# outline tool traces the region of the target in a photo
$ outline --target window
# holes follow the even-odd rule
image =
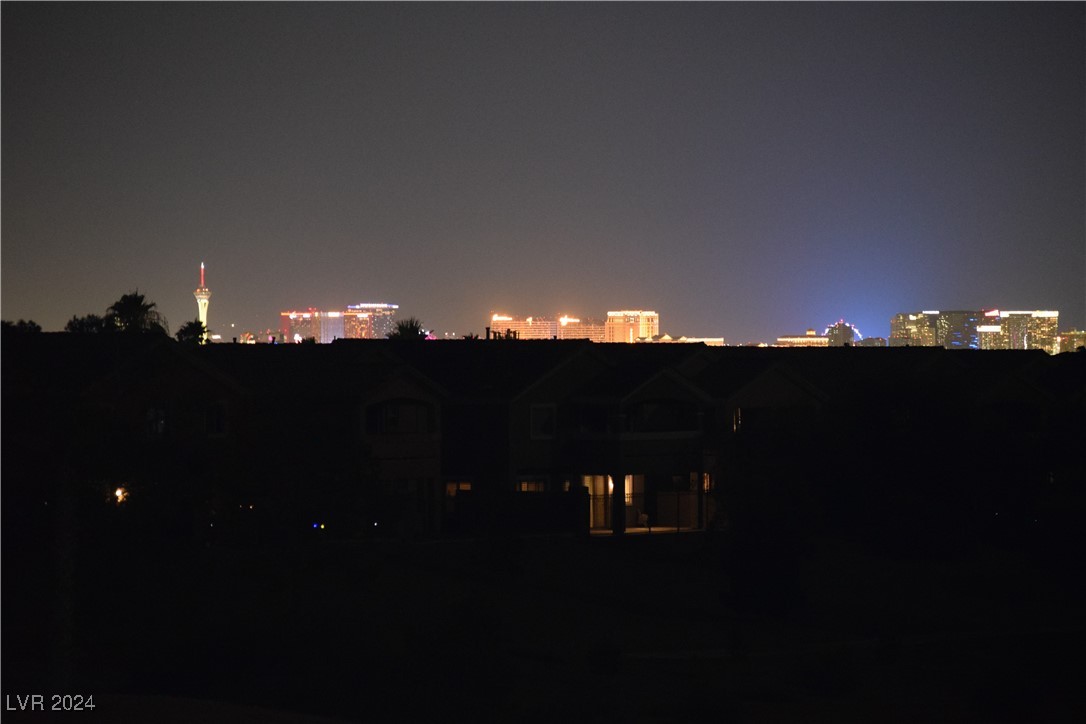
[[[541,493],[546,491],[546,484],[544,480],[534,479],[519,480],[516,488],[517,492],[528,493]]]
[[[446,493],[446,497],[455,497],[460,492],[470,492],[472,488],[471,482],[467,481],[447,481],[445,487]]]
[[[531,417],[531,439],[550,439],[554,437],[556,429],[556,406],[552,404],[533,404],[530,411]]]
[[[691,474],[683,475],[671,475],[669,484],[666,488],[671,491],[689,491],[691,488]]]
[[[654,400],[637,403],[629,410],[628,419],[629,431],[634,432],[671,432],[697,430],[698,426],[697,412],[694,406],[682,401],[672,400]]]
[[[432,405],[418,400],[404,399],[394,399],[368,406],[366,413],[366,425],[368,433],[395,435],[431,433],[435,430],[434,410]]]

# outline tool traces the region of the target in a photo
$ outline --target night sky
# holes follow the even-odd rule
[[[207,263],[211,330],[227,336],[277,325],[279,310],[388,301],[440,332],[481,333],[490,313],[601,316],[609,309],[642,308],[660,312],[662,333],[760,342],[846,318],[866,336],[887,336],[893,313],[926,309],[1059,309],[1062,329],[1086,327],[1086,11],[1084,3],[398,4],[4,3],[2,11],[2,315],[59,330],[73,314],[101,313],[122,294],[135,288],[157,303],[173,330],[194,317],[199,263]]]

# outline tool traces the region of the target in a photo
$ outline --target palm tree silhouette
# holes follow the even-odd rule
[[[411,317],[397,322],[394,330],[388,333],[387,337],[390,339],[415,340],[424,340],[427,335],[426,331],[422,326],[421,321],[414,317]]]
[[[124,295],[116,302],[107,309],[107,317],[112,320],[118,329],[125,332],[163,334],[169,334],[168,327],[165,317],[155,309],[156,303],[146,301],[144,295],[140,294],[138,290]]]
[[[198,319],[185,322],[174,335],[179,342],[193,344],[205,344],[207,331],[204,324]]]

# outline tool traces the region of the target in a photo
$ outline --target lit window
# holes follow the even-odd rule
[[[446,482],[446,497],[455,497],[458,492],[470,492],[472,487],[471,482],[465,481]]]

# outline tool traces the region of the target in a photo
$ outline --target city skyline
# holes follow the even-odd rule
[[[973,310],[899,312],[889,319],[886,328],[865,334],[853,323],[843,318],[827,324],[820,335],[814,327],[807,327],[805,333],[780,333],[760,339],[740,342],[683,333],[661,326],[659,312],[643,310],[609,310],[599,317],[564,313],[523,315],[492,311],[486,318],[483,337],[487,339],[509,337],[523,340],[570,339],[587,339],[595,342],[702,341],[729,346],[787,346],[818,347],[851,345],[944,347],[948,349],[1042,349],[1051,354],[1076,348],[1082,344],[1061,347],[1059,339],[1078,340],[1085,331],[1059,323],[1059,310],[1013,310],[987,307]],[[383,338],[392,331],[398,304],[368,303],[323,309],[311,308],[279,312],[281,342],[299,342],[312,336],[316,341],[328,343],[340,338]],[[350,316],[368,317],[378,309],[384,325],[363,324],[352,331],[345,319]],[[467,337],[474,333],[459,335],[428,328],[432,339]],[[307,328],[300,331],[293,329],[296,316],[298,325]],[[322,318],[332,318],[332,325],[322,322]],[[246,334],[256,340],[260,335]]]
[[[392,298],[437,332],[483,334],[479,310],[531,307],[585,314],[637,305],[663,311],[667,333],[722,336],[731,344],[759,341],[844,317],[869,334],[884,335],[890,317],[921,302],[945,309],[1060,309],[1062,328],[1086,328],[1085,9],[1079,4],[790,4],[328,5],[16,4],[3,4],[3,318],[32,320],[53,331],[135,289],[157,303],[174,330],[192,317],[192,263],[203,261],[214,271],[216,307],[209,326],[226,340],[243,330],[275,327],[275,309],[333,308],[343,299]]]

